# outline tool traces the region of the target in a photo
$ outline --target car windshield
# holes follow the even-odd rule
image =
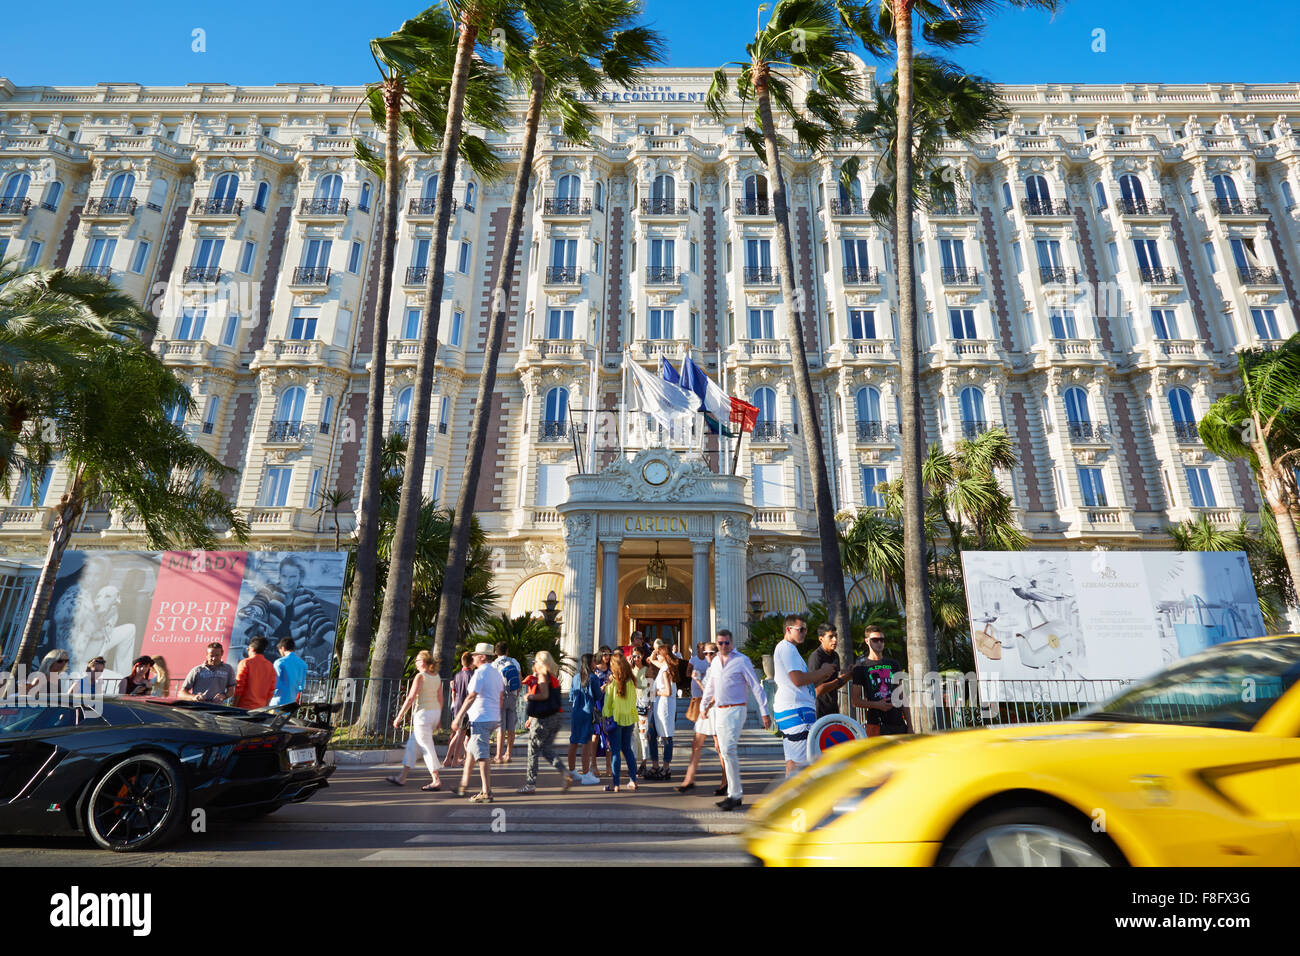
[[[1166,670],[1130,686],[1111,699],[1077,713],[1072,720],[1109,720],[1211,727],[1250,731],[1271,706],[1300,679],[1300,637],[1220,646],[1174,664]]]

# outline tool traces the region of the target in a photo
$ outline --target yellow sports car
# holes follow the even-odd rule
[[[818,762],[768,794],[755,806],[745,838],[749,852],[765,865],[1225,866],[1300,865],[1300,635],[1221,644],[1184,660],[1066,721],[907,737],[876,737],[835,746]]]

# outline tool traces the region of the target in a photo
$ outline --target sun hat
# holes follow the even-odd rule
[[[475,655],[483,655],[489,657],[494,656],[495,652],[493,644],[482,642],[476,645],[472,653]]]

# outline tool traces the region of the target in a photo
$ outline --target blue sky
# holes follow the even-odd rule
[[[19,85],[80,84],[114,81],[166,84],[221,82],[250,85],[279,82],[361,83],[373,77],[365,40],[390,31],[420,8],[419,3],[373,0],[363,3],[317,0],[311,4],[242,0],[182,4],[144,2],[128,7],[84,0],[11,4],[0,39],[0,73]],[[1300,4],[1278,0],[1248,0],[1228,5],[1219,0],[1073,0],[1054,18],[1039,12],[1007,11],[979,47],[962,51],[955,57],[963,66],[1002,82],[1300,82],[1295,50],[1300,32]],[[712,66],[741,55],[759,4],[748,0],[646,0],[647,19],[668,36],[672,66]],[[206,30],[206,53],[191,50],[193,29]],[[1102,39],[1105,52],[1093,51]]]

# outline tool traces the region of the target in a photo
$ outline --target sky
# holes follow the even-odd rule
[[[375,72],[366,40],[392,31],[422,7],[388,0],[346,3],[330,0],[299,4],[276,0],[170,3],[145,0],[124,7],[95,0],[58,0],[54,2],[11,4],[0,39],[0,74],[17,85],[82,85],[100,82],[134,82],[159,85],[212,82],[246,85],[306,82],[341,85],[371,82]],[[999,17],[980,45],[952,55],[966,69],[1004,83],[1099,83],[1300,82],[1300,5],[1291,0],[1147,0],[1068,0],[1058,15],[1010,9]],[[753,32],[758,4],[749,0],[646,0],[646,19],[668,37],[671,66],[711,67],[739,57]]]

